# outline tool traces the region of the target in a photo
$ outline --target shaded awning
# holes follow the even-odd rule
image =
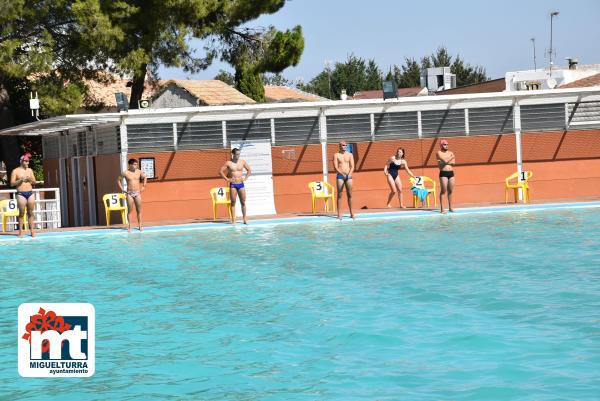
[[[79,114],[54,117],[16,126],[0,130],[0,135],[15,136],[37,136],[47,134],[51,134],[72,129],[79,129],[88,127],[105,126],[114,126],[118,125],[120,121],[120,117],[119,113],[106,113],[104,114]]]

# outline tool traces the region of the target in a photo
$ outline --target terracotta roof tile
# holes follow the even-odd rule
[[[265,96],[269,102],[288,102],[311,101],[318,101],[327,100],[327,99],[298,89],[286,86],[265,85],[264,89],[265,91]]]
[[[157,81],[146,81],[145,87],[142,98],[151,98],[156,96],[162,92],[167,86],[172,84],[183,88],[206,105],[249,104],[255,103],[255,101],[223,82],[218,80],[161,80]],[[89,80],[85,82],[89,88],[88,95],[82,107],[85,109],[95,109],[99,108],[110,109],[116,109],[116,102],[115,93],[122,92],[129,98],[131,94],[131,87],[126,86],[132,80],[107,73],[103,82]]]
[[[125,93],[130,99],[131,88],[126,85],[132,80],[107,73],[104,77],[108,82],[101,82],[90,80],[85,82],[89,89],[88,94],[82,106],[84,109],[103,108],[113,109],[116,108],[116,102],[115,93],[120,92]],[[145,87],[142,98],[151,98],[160,88],[160,82],[151,83],[147,81]]]
[[[161,84],[162,89],[171,85],[175,85],[184,89],[203,103],[210,106],[215,105],[251,104],[256,102],[227,84],[219,80],[170,80]]]
[[[565,88],[576,88],[587,87],[600,86],[600,73],[581,79],[562,85],[559,87],[560,89]]]

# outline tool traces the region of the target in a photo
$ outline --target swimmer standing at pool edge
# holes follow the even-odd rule
[[[27,153],[19,158],[20,166],[14,169],[11,174],[10,185],[17,188],[16,199],[19,211],[18,221],[19,229],[19,237],[23,238],[23,233],[22,228],[25,211],[27,211],[29,228],[32,237],[35,237],[34,226],[35,226],[33,213],[34,207],[33,185],[36,181],[33,171],[29,166],[29,155]]]
[[[449,145],[447,140],[443,139],[440,142],[441,151],[440,149],[437,153],[437,160],[440,171],[439,175],[441,192],[440,190],[440,211],[443,215],[446,213],[443,206],[443,195],[447,192],[448,203],[450,212],[454,212],[452,205],[452,196],[455,180],[453,167],[455,164],[455,156],[453,152],[447,149]]]
[[[340,208],[340,201],[344,185],[346,188],[347,200],[351,218],[355,218],[352,208],[351,197],[352,199],[352,174],[355,168],[354,161],[354,157],[352,153],[347,152],[347,142],[342,140],[339,144],[339,152],[334,155],[333,164],[334,162],[334,168],[337,174],[336,176],[337,190],[337,202],[336,204],[338,212],[338,219],[342,220],[342,216]]]
[[[251,176],[251,169],[247,162],[240,158],[241,150],[235,147],[231,152],[231,160],[226,162],[222,167],[220,171],[222,178],[229,182],[232,213],[232,224],[236,224],[236,217],[235,206],[238,195],[240,200],[243,217],[243,223],[247,225],[246,210],[246,192],[244,182]],[[246,175],[244,178],[243,171],[246,168]]]

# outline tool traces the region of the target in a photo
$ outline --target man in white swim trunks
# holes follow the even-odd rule
[[[118,179],[118,185],[121,191],[126,193],[128,208],[128,231],[131,231],[131,220],[130,215],[133,208],[133,204],[135,203],[139,230],[143,232],[142,215],[142,199],[141,194],[145,189],[147,182],[147,178],[142,171],[138,169],[138,163],[136,159],[129,159],[128,164],[128,169],[121,174]],[[126,181],[127,187],[127,191],[124,190],[122,183],[123,177]],[[143,183],[140,188],[140,183],[143,179]]]

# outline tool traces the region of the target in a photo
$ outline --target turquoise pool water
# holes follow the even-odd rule
[[[439,216],[411,219],[315,224],[301,224],[235,229],[45,238],[0,243],[0,399],[127,400],[193,399],[202,400],[552,400],[565,399],[598,400],[600,388],[600,209],[569,210],[458,216]],[[24,379],[17,373],[17,308],[22,302],[91,302],[96,308],[96,372],[93,377],[78,379]]]

